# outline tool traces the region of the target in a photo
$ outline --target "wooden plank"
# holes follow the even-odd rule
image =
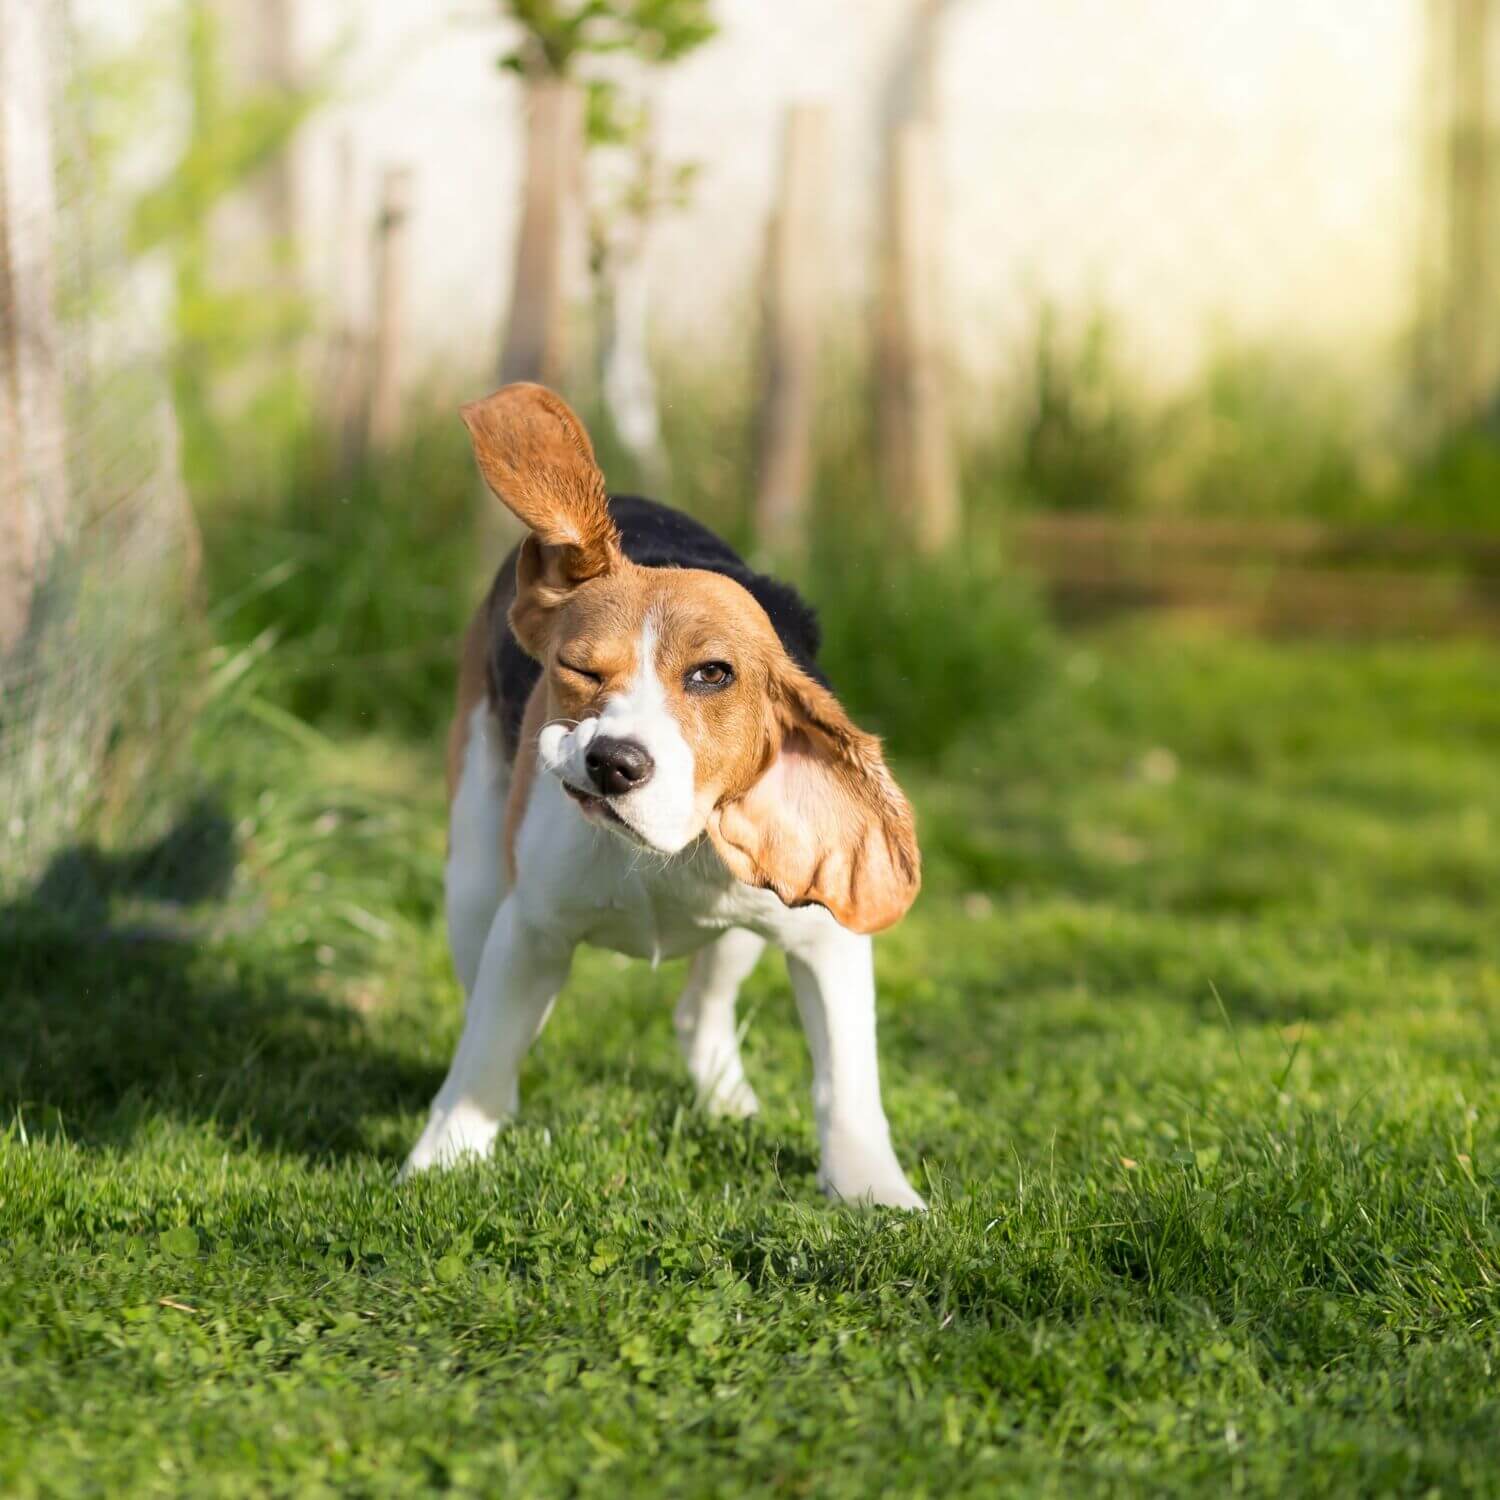
[[[14,648],[25,634],[35,596],[55,547],[64,539],[68,517],[63,390],[55,299],[56,210],[51,141],[46,0],[0,0],[0,653]]]
[[[1038,561],[1091,551],[1130,556],[1142,555],[1224,557],[1285,563],[1361,564],[1374,563],[1453,567],[1484,575],[1500,572],[1500,535],[1417,527],[1342,527],[1314,521],[1252,521],[1187,518],[1128,518],[1108,515],[1042,514],[1018,517],[1013,534],[1023,555]]]
[[[1500,573],[1465,569],[1460,549],[1438,551],[1439,537],[1409,532],[1372,533],[1359,540],[1377,539],[1394,548],[1413,543],[1413,552],[1365,553],[1352,565],[1336,529],[1300,523],[1263,528],[1235,523],[1132,522],[1100,517],[1037,517],[1018,524],[1015,535],[1018,554],[1042,578],[1065,617],[1084,618],[1135,610],[1184,612],[1263,632],[1409,636],[1500,633]],[[1440,558],[1437,569],[1412,564],[1425,553]],[[1257,539],[1279,544],[1281,550],[1254,547]]]
[[[1044,574],[1047,587],[1064,617],[1078,619],[1136,611],[1189,612],[1272,634],[1307,632],[1409,637],[1415,635],[1500,634],[1500,600],[1460,581],[1435,579],[1405,573],[1374,576],[1322,570],[1287,571],[1255,577],[1240,569],[1208,565],[1167,570],[1130,568],[1082,562],[1063,571]]]

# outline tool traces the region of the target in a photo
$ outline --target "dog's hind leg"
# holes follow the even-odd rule
[[[525,1054],[541,1030],[568,972],[572,945],[528,927],[517,914],[514,898],[502,902],[483,948],[460,1042],[445,1080],[433,1102],[428,1124],[408,1157],[402,1176],[469,1156],[488,1153],[502,1121],[513,1115],[518,1107],[518,1076]]]
[[[766,947],[764,938],[743,929],[729,929],[696,953],[691,963],[687,983],[677,1004],[674,1020],[680,1045],[697,1090],[698,1103],[712,1114],[745,1117],[756,1114],[759,1103],[743,1072],[735,1012],[738,990]]]
[[[463,728],[462,757],[450,814],[449,849],[445,872],[445,910],[453,966],[467,998],[473,991],[483,949],[505,889],[504,821],[510,774],[502,756],[499,724],[485,703],[474,705]]]

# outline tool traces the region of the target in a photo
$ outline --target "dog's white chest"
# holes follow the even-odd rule
[[[529,804],[518,842],[519,881],[515,895],[531,919],[544,926],[564,926],[587,943],[653,962],[689,954],[732,925],[760,930],[794,916],[773,895],[741,884],[729,874],[707,840],[702,840],[668,858],[635,847],[586,821],[551,779],[540,781]]]
[[[643,869],[628,857],[621,861],[612,849],[602,852],[588,882],[593,908],[583,939],[591,944],[654,962],[692,952],[728,924],[714,919],[718,893],[707,873],[684,867],[696,863],[693,853],[675,857],[666,868]],[[605,832],[595,837],[612,845],[618,842]]]

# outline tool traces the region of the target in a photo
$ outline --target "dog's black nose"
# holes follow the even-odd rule
[[[596,735],[586,751],[585,762],[589,777],[601,793],[607,796],[621,795],[639,788],[649,780],[654,769],[654,763],[645,748],[635,741]]]

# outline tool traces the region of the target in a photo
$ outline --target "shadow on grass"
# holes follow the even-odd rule
[[[366,1151],[365,1120],[425,1106],[440,1080],[436,1070],[382,1046],[355,1012],[308,987],[291,960],[212,933],[237,862],[232,828],[221,807],[200,801],[189,806],[166,836],[151,845],[117,854],[82,844],[58,854],[28,893],[0,909],[0,1118],[23,1112],[30,1129],[54,1127],[87,1144],[124,1145],[159,1117],[213,1124],[227,1137],[317,1158]]]

